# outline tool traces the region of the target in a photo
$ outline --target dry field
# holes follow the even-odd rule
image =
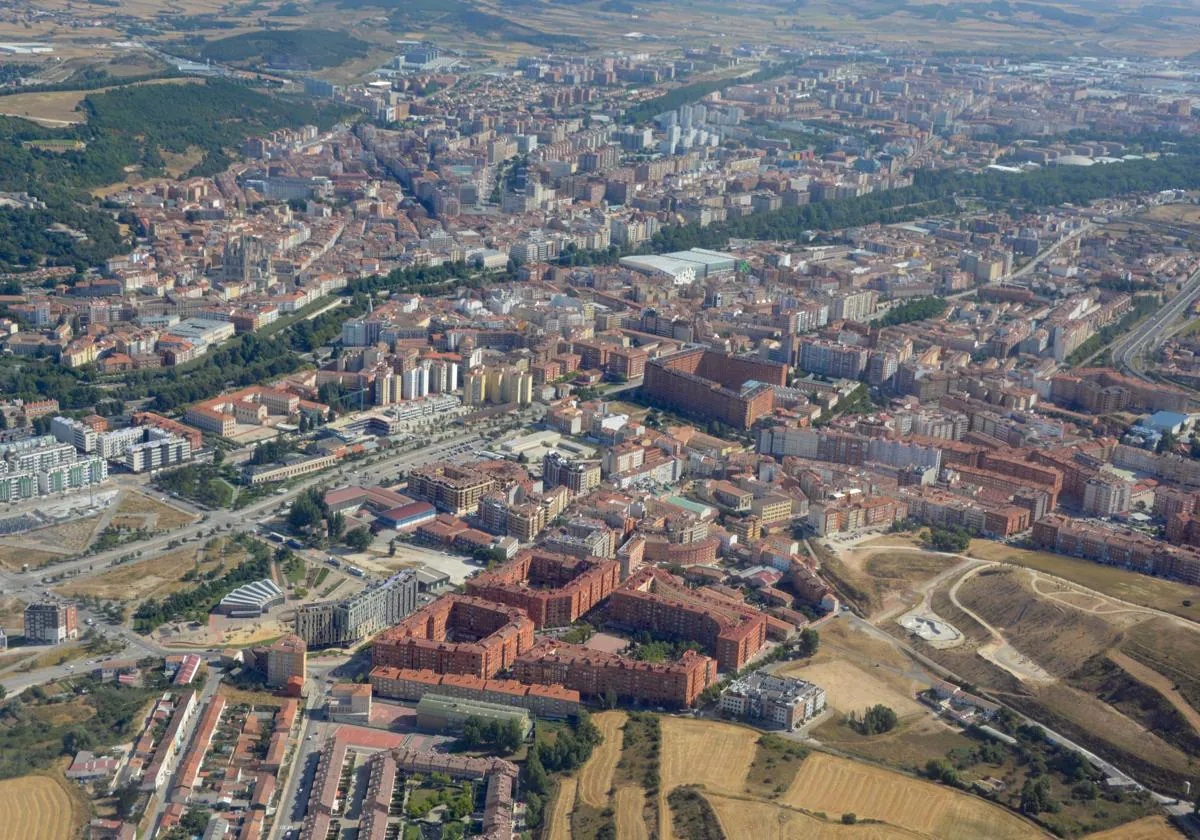
[[[197,567],[202,572],[215,568],[221,561],[220,551],[207,552],[193,547],[184,547],[160,556],[131,563],[122,564],[102,574],[57,586],[55,591],[66,596],[92,596],[107,600],[136,601],[167,594],[186,585],[181,579],[186,572]],[[229,557],[226,562],[231,565],[237,562],[238,557]]]
[[[548,829],[549,840],[571,840],[571,813],[574,807],[577,788],[577,780],[573,777],[563,777],[560,782],[558,792],[546,818]]]
[[[13,545],[0,544],[0,566],[6,569],[19,570],[23,564],[27,564],[34,569],[39,568],[54,560],[60,559],[63,555],[49,552],[41,551]]]
[[[1110,650],[1106,654],[1114,663],[1136,680],[1156,690],[1172,704],[1188,722],[1195,731],[1200,733],[1200,714],[1177,689],[1172,681],[1158,672],[1118,650]]]
[[[55,91],[51,92],[25,93],[0,97],[0,115],[22,117],[54,127],[85,122],[86,114],[76,108],[91,91]]]
[[[845,813],[855,813],[859,818],[876,819],[907,830],[937,837],[965,837],[1010,840],[1045,836],[1041,830],[999,807],[952,789],[913,779],[882,769],[821,753],[814,753],[807,758],[788,792],[781,800],[784,804],[811,811],[825,812],[833,819]]]
[[[147,527],[151,530],[172,530],[183,527],[196,521],[196,516],[159,500],[131,490],[122,494],[120,504],[116,505],[116,516],[124,515],[141,516],[152,521]]]
[[[78,723],[93,717],[96,713],[96,708],[78,699],[70,702],[41,706],[31,709],[30,715],[52,726],[58,726],[70,723]]]
[[[580,771],[578,782],[579,796],[584,803],[595,808],[604,808],[608,803],[614,772],[622,750],[622,733],[627,717],[623,711],[608,711],[594,715],[593,720],[604,736],[603,743],[594,750],[589,760]]]
[[[101,513],[29,532],[21,536],[23,542],[41,543],[49,550],[64,553],[81,552],[90,545],[105,515]]]
[[[924,709],[913,699],[916,691],[928,687],[914,683],[912,693],[903,693],[872,674],[846,661],[834,660],[811,665],[791,666],[781,669],[781,673],[809,681],[821,686],[826,690],[827,704],[843,713],[854,711],[861,712],[873,705],[880,703],[890,706],[901,718],[922,713]]]
[[[1025,550],[986,540],[972,540],[969,552],[974,557],[1022,566],[1044,572],[1127,602],[1169,612],[1194,621],[1200,621],[1200,588],[1177,582],[1148,576],[1083,560],[1045,552]],[[1184,606],[1184,601],[1191,601],[1191,606]]]
[[[922,836],[913,832],[887,825],[873,824],[850,826],[827,822],[795,810],[760,801],[737,799],[706,793],[706,798],[714,810],[725,836],[731,838],[753,838],[757,840],[908,840]]]
[[[78,798],[67,786],[67,782],[48,775],[32,775],[0,781],[0,840],[61,840],[76,836],[86,818],[86,812]]]
[[[25,602],[18,598],[10,596],[0,596],[0,628],[23,628],[23,618]]]
[[[1087,835],[1087,840],[1178,840],[1182,835],[1171,826],[1163,816],[1149,816],[1102,832]]]
[[[643,809],[646,799],[645,791],[641,787],[630,785],[624,785],[617,790],[615,794],[616,828],[618,840],[649,840],[649,835],[643,813]]]
[[[680,785],[702,785],[708,790],[741,793],[745,779],[755,755],[759,733],[746,727],[684,718],[662,717],[661,722],[662,740],[660,776],[663,791],[668,792]]]

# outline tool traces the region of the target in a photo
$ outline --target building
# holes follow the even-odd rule
[[[713,652],[722,671],[735,672],[744,667],[766,642],[767,619],[764,614],[745,604],[723,596],[710,589],[689,589],[680,579],[657,567],[644,567],[628,579],[610,596],[607,609],[610,622],[637,630],[646,630],[672,638],[698,641]]]
[[[786,386],[787,365],[697,348],[684,350],[647,362],[643,388],[648,398],[664,407],[682,411],[705,419],[716,420],[737,429],[749,429],[758,418],[770,414],[774,408],[774,386]]]
[[[247,618],[259,617],[269,612],[271,608],[281,606],[285,601],[285,594],[273,580],[268,578],[246,584],[235,589],[224,597],[215,608],[216,612],[233,617]]]
[[[496,486],[494,480],[483,472],[446,462],[440,462],[415,470],[409,475],[407,491],[411,495],[434,504],[438,509],[456,516],[463,516],[477,512],[480,500]]]
[[[267,685],[276,688],[285,686],[291,678],[298,677],[302,683],[306,676],[306,666],[307,648],[303,640],[295,634],[286,634],[267,648]]]
[[[78,637],[75,605],[51,601],[28,604],[24,612],[24,634],[27,643],[42,643],[55,644]]]
[[[486,679],[460,674],[442,674],[426,669],[420,670],[404,669],[387,666],[377,666],[370,671],[370,684],[376,694],[383,697],[415,701],[430,692],[446,696],[471,700],[478,700],[527,709],[533,715],[544,718],[563,719],[578,713],[580,706],[580,693],[559,685],[527,684],[514,680]]]
[[[466,581],[467,594],[519,608],[532,619],[537,629],[570,625],[609,596],[619,583],[620,563],[592,556],[583,560],[568,555],[552,553],[535,548],[519,552],[513,559]]]
[[[353,643],[399,622],[416,608],[419,588],[418,573],[411,569],[403,569],[382,582],[372,584],[363,590],[343,600],[303,605],[297,608],[294,621],[294,630],[309,646],[316,647]]]
[[[467,674],[487,679],[510,667],[519,655],[534,645],[534,623],[522,610],[469,596],[450,594],[435,601],[379,635],[372,646],[372,664],[411,669],[427,669],[446,674]]]
[[[369,724],[372,705],[372,686],[368,684],[350,683],[336,683],[330,688],[329,697],[326,707],[327,717],[331,720],[342,723],[351,723],[363,725]]]
[[[543,487],[547,489],[564,485],[573,495],[585,494],[598,487],[601,481],[601,464],[596,461],[572,460],[565,457],[558,451],[552,451],[543,456],[542,466],[543,470]]]
[[[795,729],[806,723],[824,711],[826,700],[824,689],[806,681],[767,674],[761,671],[756,671],[741,679],[735,680],[722,694],[719,706],[722,711],[737,717],[789,730]]]
[[[591,698],[604,698],[611,694],[624,701],[679,707],[691,705],[701,693],[717,680],[717,664],[713,659],[689,650],[678,661],[670,663],[645,662],[547,638],[517,659],[514,668],[515,677],[522,682],[533,684],[557,684]]]
[[[506,725],[515,720],[520,728],[524,740],[532,729],[532,722],[528,710],[485,701],[461,699],[428,692],[420,698],[416,707],[418,727],[426,731],[460,733],[468,720],[473,718],[488,722],[497,722]]]

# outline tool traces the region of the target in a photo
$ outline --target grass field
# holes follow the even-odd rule
[[[1041,830],[999,807],[954,790],[914,779],[889,771],[822,753],[815,753],[807,758],[783,800],[785,804],[811,811],[819,811],[836,818],[845,813],[854,813],[860,819],[876,819],[907,830],[937,837],[965,837],[1010,840],[1045,836]]]
[[[17,94],[0,98],[0,114],[21,117],[52,126],[80,123],[86,121],[86,114],[75,109],[91,91],[56,91],[52,92],[27,93]]]
[[[69,723],[78,723],[94,716],[96,712],[95,708],[79,699],[70,702],[39,706],[32,709],[30,715],[52,726],[59,726]]]
[[[839,718],[828,720],[816,728],[812,734],[821,743],[837,751],[857,756],[908,772],[920,772],[930,758],[942,758],[952,749],[968,750],[974,747],[974,742],[942,722],[926,717],[901,721],[897,728],[887,733],[871,736],[861,735]]]
[[[1172,613],[1200,623],[1200,588],[1053,553],[1025,550],[986,540],[973,540],[969,549],[970,555],[982,559],[1014,564],[1051,574],[1104,594],[1132,603]],[[1191,601],[1190,606],[1185,606],[1183,601]]]
[[[579,797],[587,805],[598,808],[603,808],[608,804],[610,791],[616,766],[621,754],[622,738],[622,730],[627,718],[625,712],[615,711],[606,711],[593,716],[593,720],[604,736],[603,743],[594,749],[592,755],[580,772],[578,782]]]
[[[38,774],[0,781],[0,840],[60,840],[77,836],[86,818],[87,813],[80,796],[70,789],[66,780],[47,774]]]
[[[577,788],[577,780],[572,777],[563,777],[560,782],[557,794],[546,818],[548,840],[572,840],[571,823],[570,817],[575,803]]]

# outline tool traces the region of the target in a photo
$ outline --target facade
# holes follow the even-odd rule
[[[328,718],[338,722],[366,725],[370,720],[372,704],[372,687],[366,684],[350,683],[337,683],[330,688],[330,697],[326,709]]]
[[[776,676],[757,671],[741,679],[735,681],[722,693],[719,708],[724,712],[740,718],[766,723],[776,727],[789,730],[798,728],[823,712],[826,704],[825,690],[807,681]]]
[[[76,617],[76,609],[74,605],[57,602],[46,601],[38,603],[29,604],[24,611],[24,632],[27,643],[42,643],[55,644],[77,638],[78,632]]]
[[[293,630],[310,646],[316,647],[352,643],[399,622],[416,608],[419,583],[416,571],[406,568],[382,582],[374,584],[342,601],[311,604],[297,607]]]
[[[543,486],[547,489],[563,485],[574,495],[586,494],[600,485],[601,478],[601,465],[595,461],[570,460],[555,450],[543,456]]]

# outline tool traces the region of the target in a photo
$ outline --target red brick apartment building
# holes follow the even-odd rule
[[[522,609],[529,615],[537,629],[569,625],[609,596],[620,582],[620,564],[616,561],[593,557],[583,559],[529,548],[519,553],[510,561],[467,581],[466,586],[468,594]]]
[[[1195,547],[1166,545],[1144,534],[1125,528],[1092,521],[1077,522],[1055,514],[1033,524],[1032,538],[1035,545],[1062,553],[1094,560],[1103,564],[1127,568],[1146,574],[1172,578],[1194,585],[1200,585],[1200,552]]]
[[[770,414],[774,408],[774,392],[770,385],[786,385],[787,367],[781,364],[743,357],[701,348],[682,351],[648,362],[645,367],[644,391],[652,400],[662,405],[720,421],[736,428],[747,429],[760,417]],[[743,390],[745,383],[753,381],[763,384]]]
[[[534,645],[534,623],[521,609],[463,595],[447,595],[406,618],[401,623],[385,631],[375,640],[372,650],[372,664],[411,669],[428,669],[445,674],[466,674],[486,679],[512,666],[518,655]]]
[[[582,646],[546,639],[517,659],[514,672],[520,681],[531,683],[553,683],[592,697],[601,697],[611,690],[619,698],[675,706],[687,706],[694,702],[702,691],[717,680],[717,665],[713,659],[689,650],[675,663],[642,662],[614,654],[592,650]]]
[[[722,671],[738,671],[766,644],[767,616],[752,608],[701,590],[688,589],[680,579],[657,567],[645,567],[632,576],[610,596],[607,607],[609,620],[639,630],[647,630],[678,638],[697,641],[712,650]]]

